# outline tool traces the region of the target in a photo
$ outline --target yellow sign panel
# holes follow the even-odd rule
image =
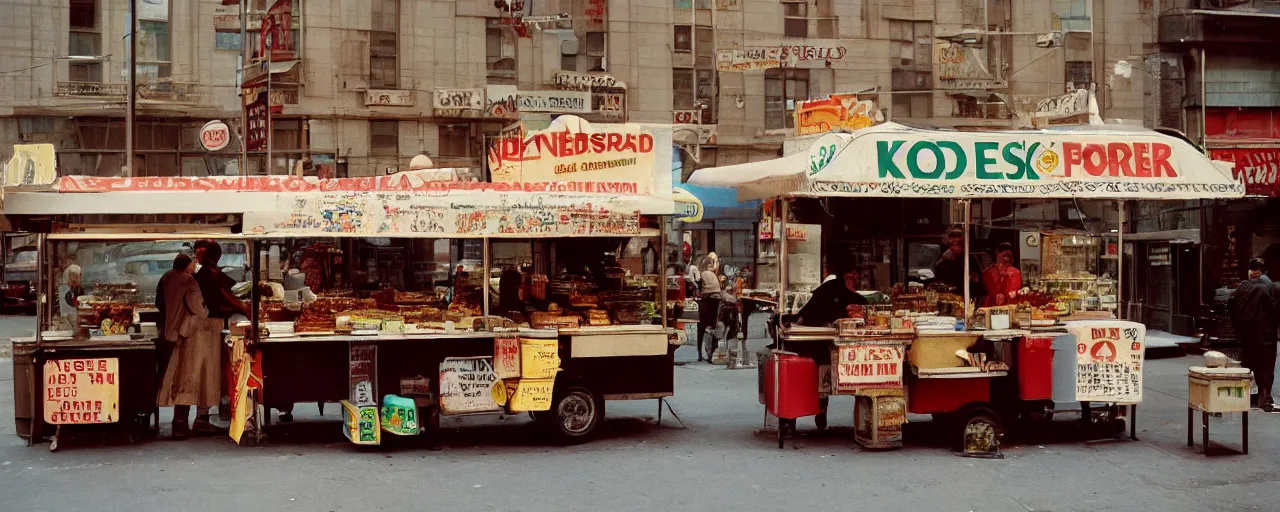
[[[537,379],[554,378],[560,366],[560,359],[558,353],[558,341],[554,339],[541,339],[521,338],[521,377],[528,379]]]
[[[13,156],[8,162],[4,178],[5,185],[45,185],[52,184],[57,177],[55,149],[53,144],[18,144],[13,146]]]
[[[808,100],[801,103],[795,111],[796,133],[801,136],[824,133],[836,130],[853,131],[883,123],[884,118],[875,102],[868,100],[858,100],[857,95],[845,94],[843,95],[830,95],[827,99]]]
[[[119,363],[117,358],[77,358],[45,361],[43,371],[44,417],[47,424],[83,424],[116,423],[119,418]]]
[[[356,406],[346,400],[341,400],[340,404],[345,425],[344,434],[352,443],[359,445],[379,445],[381,432],[378,406]]]
[[[546,411],[551,409],[554,386],[554,379],[526,379],[516,382],[514,391],[511,395],[509,409],[514,412]]]
[[[239,445],[249,418],[251,405],[248,398],[249,386],[249,380],[251,372],[251,360],[246,354],[237,359],[234,374],[236,380],[234,395],[231,399],[232,403],[231,419],[228,434]],[[243,340],[236,341],[238,349],[243,346]]]

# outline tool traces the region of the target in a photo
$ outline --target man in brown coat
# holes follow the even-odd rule
[[[161,407],[174,406],[173,433],[174,438],[188,437],[192,429],[188,424],[192,404],[199,407],[195,430],[199,432],[217,432],[216,428],[208,422],[208,409],[216,404],[217,396],[210,398],[208,378],[211,372],[214,378],[213,385],[216,390],[219,365],[217,347],[204,347],[194,339],[197,329],[208,314],[199,286],[193,275],[195,264],[185,255],[180,254],[175,259],[173,270],[162,277],[160,293],[163,297],[164,340],[174,345],[173,352],[166,368],[157,396],[157,404]]]

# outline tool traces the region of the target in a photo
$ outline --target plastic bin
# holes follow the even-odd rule
[[[1051,400],[1053,395],[1053,362],[1054,356],[1052,336],[1028,336],[1021,339],[1017,352],[1017,375],[1019,387],[1020,398],[1024,400]]]
[[[818,366],[814,360],[794,354],[782,352],[774,352],[764,365],[765,393],[765,403],[767,412],[779,418],[792,419],[816,415],[821,412],[818,389]]]

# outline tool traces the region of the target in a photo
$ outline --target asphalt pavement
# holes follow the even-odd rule
[[[937,511],[1276,510],[1280,477],[1280,415],[1251,414],[1251,454],[1204,456],[1199,448],[1186,448],[1186,369],[1198,356],[1148,360],[1136,441],[1082,443],[1048,431],[1029,444],[1006,444],[1001,461],[957,457],[930,436],[928,417],[912,417],[905,449],[884,452],[860,451],[852,441],[852,399],[833,398],[830,430],[816,434],[811,420],[800,420],[801,437],[780,450],[774,439],[752,433],[763,423],[754,370],[732,370],[689,362],[676,368],[676,396],[669,401],[685,426],[666,416],[656,425],[657,402],[610,402],[600,438],[575,448],[549,445],[522,416],[497,422],[471,418],[445,432],[443,451],[429,452],[409,442],[363,450],[343,440],[333,404],[320,417],[314,405],[299,405],[296,422],[272,431],[267,447],[239,447],[226,438],[145,441],[131,445],[92,434],[72,439],[52,454],[45,443],[31,447],[13,433],[13,368],[8,358],[0,361],[0,510],[202,511],[249,510],[294,511],[438,510],[461,511],[849,510]],[[1227,448],[1239,446],[1240,418],[1213,419],[1213,438]],[[0,319],[0,339],[30,334],[30,317]],[[1052,431],[1070,432],[1070,418],[1059,418]],[[676,354],[682,363],[694,358],[693,348],[685,347]]]

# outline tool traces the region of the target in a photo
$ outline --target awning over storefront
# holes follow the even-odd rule
[[[891,122],[848,134],[834,133],[823,136],[806,151],[770,161],[698,170],[688,182],[694,185],[738,187],[739,199],[759,199],[778,196],[813,197],[1060,198],[1139,199],[1194,199],[1243,197],[1244,184],[1232,177],[1229,163],[1215,163],[1187,142],[1152,131],[1104,126],[1075,127],[1071,130],[971,132],[948,132],[911,128]]]
[[[681,192],[696,200],[700,209],[699,220],[687,220],[683,222],[697,222],[701,220],[746,219],[753,221],[758,220],[760,203],[756,201],[738,202],[738,192],[732,187],[716,187],[700,186],[689,184],[681,184],[683,164],[683,153],[678,150],[673,150],[672,171],[672,179],[682,191],[672,194],[677,203],[681,202]]]

